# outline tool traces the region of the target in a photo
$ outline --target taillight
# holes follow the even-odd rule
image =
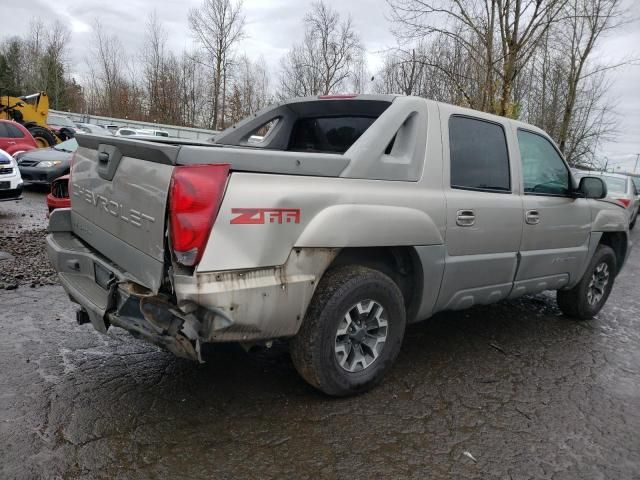
[[[631,202],[631,200],[627,198],[618,198],[620,199],[616,199],[616,201],[623,205],[627,209]]]
[[[186,266],[194,266],[200,261],[222,201],[229,170],[229,164],[180,166],[174,168],[170,186],[169,207],[170,235],[173,252],[178,262]]]

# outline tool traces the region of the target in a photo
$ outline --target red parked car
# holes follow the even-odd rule
[[[64,175],[54,180],[51,184],[51,191],[47,196],[46,201],[49,212],[50,213],[57,208],[66,208],[71,207],[68,187],[69,175]]]
[[[19,152],[33,150],[38,148],[36,142],[28,130],[23,126],[16,122],[8,120],[0,120],[0,149],[3,150],[12,156]]]

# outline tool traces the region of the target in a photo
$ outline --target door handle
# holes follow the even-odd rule
[[[475,212],[472,210],[458,210],[456,218],[456,224],[463,227],[472,226],[475,224]]]
[[[8,141],[7,144],[14,145],[17,143],[14,141]]]
[[[525,219],[526,223],[532,225],[536,225],[540,223],[540,216],[538,211],[536,210],[528,210],[525,215]]]

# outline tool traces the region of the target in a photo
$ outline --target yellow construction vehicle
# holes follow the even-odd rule
[[[20,97],[0,96],[0,119],[6,119],[13,120],[25,126],[31,133],[39,147],[47,147],[52,146],[62,141],[47,125],[47,120],[49,109],[49,101],[46,92],[37,93]]]

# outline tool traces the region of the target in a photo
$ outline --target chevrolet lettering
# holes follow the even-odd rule
[[[99,194],[97,194],[86,188],[74,183],[71,190],[73,196],[79,197],[92,205],[121,220],[140,228],[145,227],[148,232],[148,224],[155,222],[155,218],[132,208],[128,209],[122,204]]]

